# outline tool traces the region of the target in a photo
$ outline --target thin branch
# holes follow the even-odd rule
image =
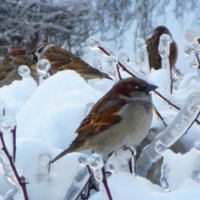
[[[13,160],[15,163],[16,157],[16,125],[15,124],[14,129],[11,130],[11,132],[13,136]]]
[[[3,145],[2,149],[5,153],[7,158],[8,158],[10,165],[19,184],[21,186],[24,197],[25,200],[28,200],[28,197],[26,189],[26,182],[24,177],[23,176],[20,178],[16,169],[15,165],[14,165],[12,157],[10,156],[5,144],[3,137],[3,133],[1,131],[0,133],[0,139],[2,143],[2,147]]]

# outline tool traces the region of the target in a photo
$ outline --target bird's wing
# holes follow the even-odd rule
[[[53,46],[43,55],[42,59],[46,59],[50,61],[53,68],[57,68],[59,70],[60,67],[60,70],[65,69],[74,69],[74,66],[76,70],[82,70],[84,65],[84,67],[85,69],[88,65],[88,69],[90,67],[87,63],[77,56],[68,51],[61,48],[57,46]]]
[[[86,140],[89,135],[91,136],[99,133],[105,130],[109,127],[115,124],[121,120],[122,119],[118,112],[123,105],[125,105],[126,101],[122,99],[113,99],[108,96],[105,97],[108,98],[104,101],[106,99],[105,98],[101,99],[93,108],[90,113],[81,123],[79,127],[75,132],[79,134],[78,138],[80,142],[80,140]],[[106,104],[103,102],[108,102]]]

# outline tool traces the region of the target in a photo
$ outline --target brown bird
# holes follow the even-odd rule
[[[157,88],[156,86],[149,84],[145,81],[136,77],[132,77],[121,80],[114,85],[94,106],[88,115],[81,123],[76,132],[78,135],[72,143],[69,148],[65,150],[52,160],[51,163],[55,162],[57,160],[63,156],[69,153],[83,150],[88,149],[92,149],[98,153],[109,153],[120,148],[124,146],[131,146],[136,147],[148,134],[152,119],[152,101],[149,92]]]
[[[27,60],[27,59],[29,55],[26,55],[26,50],[22,49],[14,49],[5,55],[2,65],[0,67],[0,87],[11,84],[14,80],[21,80],[21,76],[18,74],[18,70],[19,66],[23,65],[27,65],[30,69],[31,70],[31,74],[35,80],[38,80],[38,76],[37,72],[33,66],[31,66],[35,63],[32,61]]]
[[[161,56],[159,55],[158,48],[160,36],[163,34],[167,34],[171,36],[172,40],[172,42],[170,45],[170,56],[169,54],[170,69],[172,69],[174,67],[177,60],[178,52],[178,48],[176,42],[174,41],[170,32],[165,26],[157,26],[153,32],[152,36],[148,39],[146,41],[148,54],[149,56],[149,62],[150,68],[152,68],[157,69],[155,70],[161,69]]]
[[[52,74],[56,73],[57,71],[68,70],[68,69],[73,70],[80,74],[85,80],[87,80],[95,78],[102,78],[113,79],[107,74],[99,71],[99,70],[92,67],[87,63],[77,56],[68,51],[63,49],[58,46],[57,46],[53,44],[45,43],[41,45],[35,50],[33,50],[32,55],[29,59],[34,60],[37,62],[42,59],[47,59],[51,64],[51,68]]]

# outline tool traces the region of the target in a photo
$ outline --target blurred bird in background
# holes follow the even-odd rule
[[[148,54],[149,56],[149,62],[150,68],[153,68],[157,70],[162,68],[161,56],[159,54],[158,48],[160,36],[163,34],[167,34],[171,36],[172,40],[172,42],[170,45],[170,53],[169,57],[170,69],[172,69],[175,65],[177,60],[178,54],[178,48],[176,43],[173,39],[172,35],[168,29],[164,26],[160,26],[156,27],[152,34],[152,36],[148,39],[146,41]]]
[[[101,78],[113,79],[107,74],[102,72],[97,69],[94,68],[77,56],[68,51],[61,48],[60,47],[53,44],[48,43],[44,43],[36,48],[31,54],[31,56],[27,59],[30,60],[37,62],[42,59],[46,59],[50,62],[51,66],[51,71],[54,75],[57,71],[68,70],[68,69],[73,70],[80,74],[85,80],[87,80],[95,78]]]

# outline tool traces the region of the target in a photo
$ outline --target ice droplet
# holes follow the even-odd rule
[[[107,57],[107,61],[109,64],[110,65],[114,65],[118,64],[118,61],[116,57],[112,55],[111,55]]]
[[[88,165],[88,160],[89,156],[85,154],[81,155],[79,158],[79,162],[82,167],[86,167],[84,166]]]
[[[197,69],[199,66],[199,64],[196,58],[195,59],[194,58],[190,64],[190,67],[193,68]]]
[[[118,59],[124,63],[125,63],[129,62],[129,58],[127,54],[123,52],[122,52],[118,55]]]
[[[51,65],[49,61],[45,59],[41,59],[37,64],[37,69],[41,74],[45,76],[47,74],[51,67]]]
[[[31,72],[30,71],[29,67],[25,65],[21,65],[18,69],[18,74],[21,76],[23,77],[21,78],[30,77]]]
[[[0,126],[3,132],[4,131],[8,131],[12,130],[17,123],[15,118],[8,116],[3,116],[2,118],[1,116],[0,122]]]
[[[97,47],[101,46],[101,42],[102,43],[100,39],[95,37],[89,37],[86,41],[86,42],[90,49],[91,48],[93,50],[98,50],[99,48]]]
[[[184,52],[186,56],[190,56],[195,54],[195,50],[193,46],[189,45],[187,45],[186,47],[185,45]]]
[[[155,151],[160,154],[162,154],[167,150],[167,146],[159,140],[158,140],[155,145]]]
[[[140,50],[144,49],[144,47],[145,49],[147,45],[146,44],[145,40],[143,38],[139,38],[137,39],[136,40],[136,47]]]
[[[103,161],[101,157],[100,156],[100,155],[94,153],[92,154],[91,155],[88,159],[88,163],[92,169],[93,168],[95,170],[102,168],[104,164],[103,165]]]
[[[170,44],[172,41],[172,39],[170,35],[166,34],[162,34],[160,37],[158,49],[160,56],[164,58],[169,55],[170,49]]]
[[[200,38],[200,35],[198,31],[194,28],[190,28],[186,31],[185,36],[186,40],[190,42],[191,43],[197,43],[198,38]]]
[[[199,154],[200,152],[200,138],[198,139],[194,142],[194,146],[198,152]]]

